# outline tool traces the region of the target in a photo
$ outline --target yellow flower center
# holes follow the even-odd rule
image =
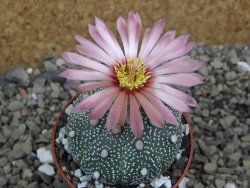
[[[114,67],[116,75],[120,85],[120,87],[125,88],[131,90],[137,89],[143,86],[146,82],[151,76],[151,73],[148,71],[146,66],[142,60],[138,58],[128,58],[124,61],[120,61],[117,63],[116,63]]]

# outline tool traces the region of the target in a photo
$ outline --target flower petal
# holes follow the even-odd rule
[[[168,32],[167,32],[163,35],[159,41],[155,46],[148,56],[145,61],[147,62],[154,57],[162,50],[173,41],[175,37],[176,31],[170,31]]]
[[[167,85],[168,84],[163,84],[155,83],[151,85],[152,88],[156,88],[161,90],[181,100],[185,103],[190,106],[195,107],[197,106],[197,103],[195,99],[189,95],[181,91]]]
[[[80,53],[84,55],[95,59],[108,65],[112,65],[112,64],[115,60],[114,58],[110,56],[99,47],[95,44],[89,41],[83,37],[79,35],[76,35],[75,38],[81,45],[78,45],[76,48]]]
[[[180,86],[190,87],[201,84],[203,83],[203,79],[205,79],[200,75],[196,73],[179,73],[177,74],[172,74],[168,75],[158,76],[154,79],[155,81],[156,82],[161,83],[172,84]]]
[[[111,30],[107,27],[103,20],[99,19],[101,18],[96,17],[95,20],[95,22],[96,28],[99,33],[106,42],[116,55],[119,59],[123,59],[124,57],[124,55],[120,47],[120,46],[117,41]]]
[[[172,124],[177,125],[178,123],[176,118],[170,109],[161,102],[163,101],[161,101],[156,97],[152,94],[146,91],[141,92],[156,106],[159,111],[163,116],[167,122]]]
[[[62,56],[66,61],[79,65],[95,70],[99,72],[105,73],[110,75],[111,69],[104,65],[100,63],[90,59],[82,56],[78,54],[70,52],[64,52],[62,55]]]
[[[123,125],[124,125],[125,122],[127,118],[127,109],[128,103],[127,105],[128,101],[128,95],[127,94],[125,95],[124,104],[122,108],[121,114],[119,119],[118,124]]]
[[[145,96],[137,92],[135,92],[136,99],[137,99],[143,108],[145,112],[149,118],[152,124],[157,127],[162,128],[164,127],[165,122],[163,117],[160,112],[159,112]]]
[[[59,76],[69,79],[74,80],[90,81],[101,80],[110,80],[111,82],[112,78],[111,77],[103,73],[98,72],[89,70],[80,70],[70,69],[66,69],[66,70],[59,74]]]
[[[160,20],[156,22],[156,23],[153,27],[148,40],[145,48],[141,54],[140,58],[145,59],[148,55],[152,49],[159,39],[163,31],[165,25],[165,21],[164,19],[160,19]]]
[[[94,120],[102,118],[106,112],[110,107],[112,103],[113,103],[117,96],[118,96],[119,92],[118,91],[114,93],[113,94],[108,96],[101,101],[96,107],[91,110],[90,115],[90,119],[93,119]]]
[[[181,56],[185,55],[191,51],[194,45],[194,43],[190,43],[192,42],[188,43],[182,47],[174,51],[167,53],[154,63],[152,67],[153,68],[157,67],[158,65],[164,62],[168,61],[172,59],[174,59]]]
[[[120,16],[117,20],[117,29],[118,31],[123,44],[124,50],[126,57],[128,54],[128,47],[129,49],[128,39],[127,24],[124,18]]]
[[[191,110],[184,102],[171,95],[168,94],[158,89],[150,88],[146,88],[143,90],[145,90],[157,97],[164,102],[173,108],[181,112],[190,112]]]
[[[131,57],[137,57],[138,46],[140,38],[142,25],[141,24],[141,20],[140,22],[138,16],[131,11],[129,14],[128,19],[128,37],[129,47],[128,56]]]
[[[96,107],[99,103],[107,97],[114,94],[120,90],[116,87],[110,87],[105,89],[104,89],[88,97],[76,105],[74,109],[73,108],[73,112],[79,112]]]
[[[90,82],[82,84],[79,84],[78,88],[77,89],[82,92],[90,91],[96,89],[105,87],[110,86],[111,86],[114,84],[110,81],[100,81],[96,82]]]
[[[130,103],[130,121],[131,129],[134,135],[138,138],[140,138],[142,136],[144,127],[141,115],[139,108],[138,102],[136,100],[135,96],[132,94],[129,95]]]
[[[187,56],[182,56],[182,57],[175,59],[156,68],[154,72],[155,75],[160,75],[176,73],[183,73],[192,72],[197,70],[201,68],[205,63],[197,60],[194,60]]]
[[[111,46],[111,42],[102,37],[98,30],[97,29],[94,25],[89,24],[88,26],[89,32],[91,36],[98,45],[106,52],[112,57],[114,57],[115,60],[118,60],[119,58],[119,57],[115,52],[110,46]]]
[[[141,57],[142,54],[145,49],[147,43],[151,32],[151,28],[147,28],[144,33],[143,39],[141,44],[140,51],[138,57]]]
[[[123,108],[125,96],[126,96],[126,94],[123,90],[123,92],[121,92],[114,102],[114,103],[111,108],[107,118],[106,126],[108,131],[109,131],[116,125],[117,125],[118,122],[121,115],[121,112]]]

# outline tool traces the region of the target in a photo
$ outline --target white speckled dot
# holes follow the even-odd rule
[[[96,170],[93,174],[93,178],[96,179],[98,179],[100,177],[100,173],[97,171]]]
[[[149,171],[145,168],[144,167],[141,171],[141,175],[144,176],[146,176],[148,172]]]
[[[141,140],[137,140],[135,144],[136,149],[138,150],[142,150],[144,146],[144,144]]]
[[[98,124],[99,120],[90,120],[90,124],[93,126],[96,126]]]
[[[108,150],[104,149],[101,151],[101,157],[103,158],[107,158],[108,156]]]
[[[71,138],[75,136],[75,131],[70,131],[69,133],[69,137],[71,137]]]
[[[178,139],[179,138],[175,135],[172,135],[171,137],[171,141],[172,143],[176,143]]]

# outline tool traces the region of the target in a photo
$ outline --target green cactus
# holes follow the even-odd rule
[[[145,113],[142,110],[142,114],[144,125],[144,131],[142,137],[138,139],[133,134],[130,128],[130,125],[126,124],[121,132],[117,134],[107,131],[105,126],[106,120],[106,116],[101,119],[96,126],[91,126],[89,119],[89,112],[73,113],[68,116],[68,122],[66,127],[66,131],[68,136],[69,148],[74,159],[85,173],[89,173],[100,172],[100,182],[110,185],[115,185],[119,184],[126,185],[134,185],[149,182],[158,177],[172,164],[181,146],[182,135],[182,129],[180,125],[182,120],[182,115],[178,112],[169,107],[177,118],[179,125],[166,124],[164,128],[161,129],[154,126],[150,125],[149,120]],[[83,99],[83,94],[82,93],[73,103],[73,107]],[[172,134],[177,136],[177,141],[175,142],[171,141]],[[74,133],[72,137],[72,132]]]

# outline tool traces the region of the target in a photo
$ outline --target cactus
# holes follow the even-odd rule
[[[169,107],[176,117],[180,125],[165,124],[165,127],[161,129],[153,126],[149,122],[149,120],[145,113],[141,110],[144,126],[144,130],[143,134],[139,139],[135,137],[131,130],[129,125],[125,124],[122,131],[120,133],[116,134],[107,131],[105,127],[105,122],[107,114],[94,126],[90,124],[89,115],[89,111],[77,113],[71,113],[68,118],[66,129],[70,151],[74,159],[79,165],[82,170],[87,174],[92,174],[97,171],[100,174],[99,181],[106,184],[113,185],[121,184],[124,185],[134,185],[151,181],[155,178],[159,177],[173,162],[181,146],[182,135],[181,121],[182,123],[182,115],[177,111]],[[82,94],[73,102],[73,106],[75,106],[83,99],[84,95]]]

